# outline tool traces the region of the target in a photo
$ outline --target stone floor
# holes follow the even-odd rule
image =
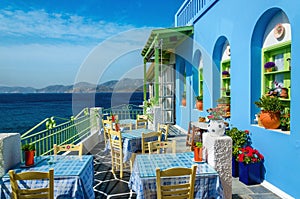
[[[128,183],[130,175],[130,170],[129,168],[125,170],[123,179],[119,179],[119,174],[114,175],[111,171],[111,161],[110,154],[108,154],[103,151],[104,147],[104,142],[99,144],[89,153],[94,155],[94,168],[95,172],[94,187],[95,195],[97,199],[106,199],[110,198],[115,199],[136,198],[136,194],[130,191],[128,187]],[[235,199],[279,199],[281,198],[271,192],[267,189],[260,185],[247,186],[240,182],[239,182],[238,178],[233,178],[232,198]],[[171,134],[170,139],[176,139],[177,151],[178,152],[186,151],[187,149],[185,145],[185,136],[179,132],[173,129]]]

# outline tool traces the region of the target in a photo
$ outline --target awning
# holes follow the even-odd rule
[[[162,29],[158,29],[152,30],[147,42],[143,49],[141,54],[147,62],[151,62],[153,61],[154,51],[156,47],[160,47],[162,50],[162,58],[160,55],[160,60],[169,59],[170,55],[170,53],[173,53],[176,47],[179,45],[193,34],[193,26],[185,26],[183,27],[179,27]]]

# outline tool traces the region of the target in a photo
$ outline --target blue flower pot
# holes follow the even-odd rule
[[[232,157],[232,176],[235,177],[239,177],[239,162],[234,159],[236,158]]]
[[[243,182],[244,184],[249,185],[259,184],[263,181],[262,172],[262,162],[254,163],[247,164],[239,162],[239,181]]]

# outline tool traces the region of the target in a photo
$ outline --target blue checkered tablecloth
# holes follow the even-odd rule
[[[157,199],[156,188],[156,178],[155,169],[159,168],[162,170],[169,168],[176,167],[182,167],[191,168],[192,164],[197,164],[197,170],[195,183],[195,187],[194,198],[206,198],[223,199],[224,197],[223,189],[221,183],[218,173],[209,165],[205,162],[197,163],[193,161],[193,152],[185,152],[187,153],[165,154],[151,154],[137,155],[135,161],[132,173],[131,174],[128,186],[131,189],[135,191],[138,199]],[[189,180],[188,177],[179,177],[175,178],[163,178],[162,181],[164,184],[169,183],[176,183]]]
[[[69,198],[84,199],[86,198],[91,199],[95,198],[93,187],[94,175],[93,160],[93,156],[89,155],[77,156],[70,156],[58,155],[56,156],[43,156],[35,161],[36,164],[32,167],[23,167],[20,165],[14,169],[17,173],[21,172],[30,171],[35,171],[48,172],[50,168],[54,168],[54,194],[55,198]],[[5,174],[0,181],[0,185],[1,189],[0,196],[1,199],[10,198],[11,189],[10,182],[8,174]],[[32,187],[39,188],[48,186],[48,180],[34,180],[32,181],[23,181],[23,183],[20,183],[21,188],[28,187]]]

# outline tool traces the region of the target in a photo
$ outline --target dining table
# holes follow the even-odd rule
[[[136,124],[136,120],[134,119],[122,119],[120,120],[119,121],[120,127],[123,128],[129,128],[129,130],[132,130],[133,128]]]
[[[137,155],[134,164],[133,168],[128,185],[136,194],[138,199],[153,199],[157,198],[156,187],[156,168],[163,170],[170,168],[179,167],[190,168],[193,164],[197,165],[196,177],[195,181],[194,194],[194,198],[201,199],[213,198],[216,199],[221,199],[225,198],[223,189],[220,178],[217,172],[210,165],[205,162],[195,162],[193,158],[193,152],[185,152],[181,153],[153,154],[143,154]],[[164,178],[161,179],[162,183],[166,184],[175,182],[179,180],[188,182],[189,178],[187,175],[186,177]]]
[[[122,138],[123,156],[124,154],[123,160],[124,162],[128,162],[130,159],[132,155],[132,153],[135,153],[142,150],[142,133],[148,134],[147,133],[153,132],[153,130],[144,128],[139,128],[141,129],[125,130],[121,131],[122,133]],[[144,139],[148,142],[151,141],[156,141],[157,139],[157,137],[149,137]],[[105,147],[106,152],[107,151],[110,150],[110,146],[108,141]]]
[[[15,168],[11,168],[17,173],[31,171],[48,172],[50,168],[54,168],[54,198],[62,198],[66,199],[69,198],[84,199],[88,198],[91,199],[95,198],[94,190],[93,189],[94,178],[93,155],[74,156],[76,155],[52,155],[50,156],[40,156],[35,158],[35,164],[31,166],[26,166],[22,164],[18,164]],[[10,178],[7,172],[0,180],[0,198],[3,199],[10,198],[11,191]],[[32,180],[30,181],[22,181],[18,182],[20,188],[38,188],[48,186],[48,180]]]

